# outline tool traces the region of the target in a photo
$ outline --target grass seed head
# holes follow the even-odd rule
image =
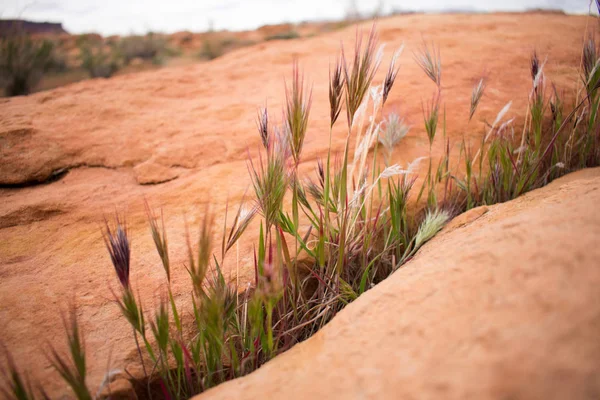
[[[129,275],[130,273],[130,245],[127,233],[127,229],[125,223],[121,221],[117,215],[116,218],[116,227],[112,231],[106,219],[105,224],[104,240],[117,276],[124,290],[130,287]]]
[[[375,75],[380,63],[380,59],[376,54],[377,38],[375,26],[373,26],[364,50],[362,48],[362,38],[357,30],[357,35],[354,52],[354,57],[350,66],[346,61],[343,49],[342,53],[344,76],[344,80],[346,87],[346,103],[348,123],[349,128],[352,127],[355,113],[361,105]]]
[[[390,93],[396,78],[399,70],[399,66],[396,67],[397,60],[403,51],[404,45],[402,45],[395,53],[389,66],[383,86],[383,98],[382,105],[384,105]]]
[[[268,112],[266,107],[258,111],[257,126],[262,143],[265,148],[268,148],[269,140]]]
[[[304,79],[299,70],[297,62],[294,62],[293,69],[293,76],[291,88],[286,88],[286,100],[285,119],[287,131],[290,137],[289,142],[292,155],[298,165],[307,129],[309,115],[312,99],[312,90],[307,90],[304,85]]]
[[[473,87],[470,105],[469,121],[471,120],[475,113],[486,88],[486,83],[485,78],[481,78],[477,84]]]
[[[421,223],[415,238],[415,248],[419,248],[421,246],[436,235],[450,218],[450,215],[446,211],[442,210],[436,210],[434,211],[428,211],[425,218]]]
[[[539,57],[538,59],[537,52],[533,51],[530,62],[530,68],[532,80],[534,82],[539,72],[540,66]]]
[[[584,44],[582,59],[584,77],[583,77],[588,93],[591,97],[597,85],[600,84],[600,51],[597,47],[594,37],[590,35]]]
[[[588,79],[596,63],[597,59],[597,50],[595,41],[594,36],[590,35],[584,44],[583,51],[583,64],[586,81]]]
[[[256,197],[257,205],[266,221],[267,228],[278,224],[280,212],[285,194],[289,181],[287,166],[286,154],[279,150],[282,143],[276,144],[282,139],[281,137],[272,143],[267,153],[266,163],[261,156],[256,167],[251,159],[248,164],[249,171]]]
[[[203,219],[200,228],[199,238],[197,248],[197,261],[194,260],[194,253],[191,246],[188,235],[188,256],[190,265],[188,269],[194,287],[198,293],[203,293],[203,284],[210,264],[210,260],[212,256],[212,230],[214,221],[214,217],[211,213],[207,204]]]
[[[430,49],[426,43],[423,43],[421,50],[418,54],[415,55],[415,60],[428,77],[434,82],[439,90],[441,87],[441,59],[439,50],[433,44]]]
[[[158,222],[158,218],[151,209],[147,201],[145,203],[146,211],[154,243],[161,260],[164,269],[167,276],[167,280],[170,284],[170,266],[168,250],[168,243],[164,221],[164,217],[161,210],[160,220],[162,221],[160,226]]]
[[[387,150],[391,150],[395,146],[406,136],[410,129],[410,127],[404,123],[404,119],[402,119],[395,113],[390,113],[385,121],[385,127],[382,132],[379,136],[379,141]]]
[[[342,101],[344,85],[344,78],[342,74],[342,61],[339,57],[336,61],[335,69],[330,72],[329,89],[330,115],[330,125],[332,128],[338,118],[341,111],[342,105]]]
[[[257,207],[255,206],[249,209],[245,207],[243,203],[239,208],[228,236],[227,240],[226,245],[223,251],[225,253],[237,242],[244,232],[252,220],[255,215],[257,211]]]
[[[428,102],[427,108],[423,110],[424,118],[424,122],[430,146],[431,147],[435,138],[437,130],[438,121],[439,113],[439,97],[436,96],[429,104]]]

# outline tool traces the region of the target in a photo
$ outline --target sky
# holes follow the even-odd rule
[[[353,2],[360,12],[372,14],[375,9],[382,7],[384,12],[395,10],[429,11],[456,10],[487,11],[521,11],[532,8],[561,9],[570,13],[586,13],[590,3],[586,0],[395,0],[167,0],[0,0],[0,18],[22,18],[35,21],[62,22],[65,29],[71,33],[97,32],[103,35],[145,33],[149,31],[169,33],[186,30],[193,31],[205,31],[211,26],[215,29],[242,30],[253,29],[266,24],[274,24],[284,22],[300,22],[308,20],[338,20],[343,19]]]

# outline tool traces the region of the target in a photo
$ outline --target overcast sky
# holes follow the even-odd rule
[[[214,29],[244,30],[257,28],[262,25],[284,22],[299,22],[307,20],[342,19],[346,13],[352,0],[134,0],[0,0],[0,18],[12,18],[19,17],[36,21],[62,22],[65,29],[72,33],[97,32],[105,35],[118,34],[143,33],[150,31],[169,33],[182,30],[199,31],[206,30],[212,21]],[[382,0],[384,11],[388,12],[394,9],[427,11],[448,10],[499,11],[520,11],[531,8],[546,8],[561,9],[571,13],[587,13],[589,2],[585,0],[429,0]],[[379,0],[354,0],[360,12],[370,13],[379,6]]]

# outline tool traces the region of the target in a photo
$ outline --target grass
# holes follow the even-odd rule
[[[257,126],[263,147],[258,160],[247,161],[255,199],[248,205],[241,204],[231,221],[226,213],[219,250],[213,241],[214,225],[211,212],[207,206],[194,244],[187,234],[192,328],[185,328],[181,317],[189,313],[176,305],[171,288],[173,275],[163,217],[147,205],[149,226],[166,279],[166,294],[153,314],[146,310],[130,281],[130,241],[125,222],[120,217],[105,226],[105,242],[120,285],[114,295],[120,311],[129,324],[145,376],[137,378],[138,398],[184,399],[224,382],[250,373],[269,360],[317,332],[343,308],[406,263],[452,216],[476,206],[504,202],[541,186],[570,171],[600,165],[600,123],[598,119],[600,75],[600,52],[591,36],[586,42],[582,54],[581,86],[569,111],[555,89],[550,92],[542,63],[535,53],[531,58],[531,85],[525,123],[519,136],[506,116],[510,103],[500,111],[475,151],[463,140],[456,163],[451,164],[450,145],[446,138],[445,109],[442,99],[442,61],[440,49],[426,44],[414,59],[436,86],[432,99],[423,106],[424,129],[429,140],[429,154],[404,166],[392,163],[394,148],[399,145],[409,129],[396,114],[383,117],[385,104],[398,75],[397,52],[381,85],[374,86],[374,78],[382,59],[374,28],[364,44],[358,34],[352,57],[348,58],[343,50],[329,74],[330,138],[343,108],[346,114],[346,143],[342,157],[333,157],[330,144],[326,160],[318,160],[316,181],[303,179],[298,175],[310,114],[312,92],[295,63],[290,84],[286,86],[283,124],[274,126],[266,109],[259,112]],[[259,219],[259,238],[254,251],[254,283],[244,289],[225,280],[223,273],[225,256],[235,248],[255,219]],[[88,399],[89,391],[85,384],[85,351],[76,322],[71,322],[68,337],[71,360],[55,355],[52,363],[79,399]],[[34,391],[9,357],[5,394],[10,398],[44,397],[43,393]],[[472,90],[469,119],[473,118],[485,97],[486,81],[481,78]],[[441,136],[446,152],[439,160],[432,159],[431,148]],[[419,189],[416,175],[423,158],[427,158],[426,174]],[[290,210],[284,207],[286,197],[291,199]]]

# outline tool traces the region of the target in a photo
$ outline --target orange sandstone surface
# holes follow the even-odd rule
[[[64,339],[60,313],[72,299],[76,300],[90,358],[90,384],[95,389],[109,367],[121,367],[133,359],[131,330],[112,299],[111,290],[118,284],[101,237],[103,218],[117,211],[126,215],[132,246],[132,283],[151,310],[164,290],[165,276],[152,243],[144,211],[144,199],[164,210],[173,267],[174,294],[183,309],[189,309],[189,280],[183,265],[186,258],[185,221],[191,228],[191,238],[208,202],[215,217],[215,241],[219,241],[227,201],[236,208],[250,184],[246,165],[248,154],[255,155],[261,143],[255,128],[256,109],[267,104],[273,118],[279,120],[284,98],[283,79],[290,77],[292,61],[297,58],[313,88],[313,103],[301,170],[311,175],[317,158],[326,154],[329,118],[327,90],[329,65],[334,62],[342,40],[348,53],[355,39],[354,27],[310,38],[268,42],[235,51],[211,62],[87,81],[25,97],[0,100],[0,340],[12,350],[16,359],[53,394],[68,393],[64,384],[56,380],[43,352],[48,342],[62,347]],[[485,130],[484,121],[493,121],[499,110],[510,100],[514,103],[507,117],[515,117],[515,127],[523,122],[530,84],[529,57],[535,49],[546,62],[545,73],[559,90],[571,95],[577,84],[581,44],[588,24],[594,23],[586,17],[542,14],[496,14],[488,15],[409,15],[380,20],[377,25],[381,42],[387,43],[384,67],[397,47],[405,43],[400,72],[383,114],[396,110],[413,128],[395,152],[395,161],[404,164],[429,151],[422,123],[422,105],[430,99],[435,89],[412,59],[424,41],[434,41],[440,48],[443,68],[442,79],[448,137],[455,152],[463,137],[476,146]],[[252,227],[241,243],[238,261],[234,253],[225,263],[225,276],[234,276],[239,262],[240,283],[251,280],[251,249],[256,234]],[[484,74],[488,79],[488,88],[473,122],[468,122],[471,88]],[[334,132],[333,150],[342,152],[345,135],[343,114]],[[434,156],[443,153],[440,139],[434,146]],[[476,286],[462,289],[480,294]],[[375,81],[380,82],[385,72],[383,67]],[[449,270],[447,280],[455,279]]]

